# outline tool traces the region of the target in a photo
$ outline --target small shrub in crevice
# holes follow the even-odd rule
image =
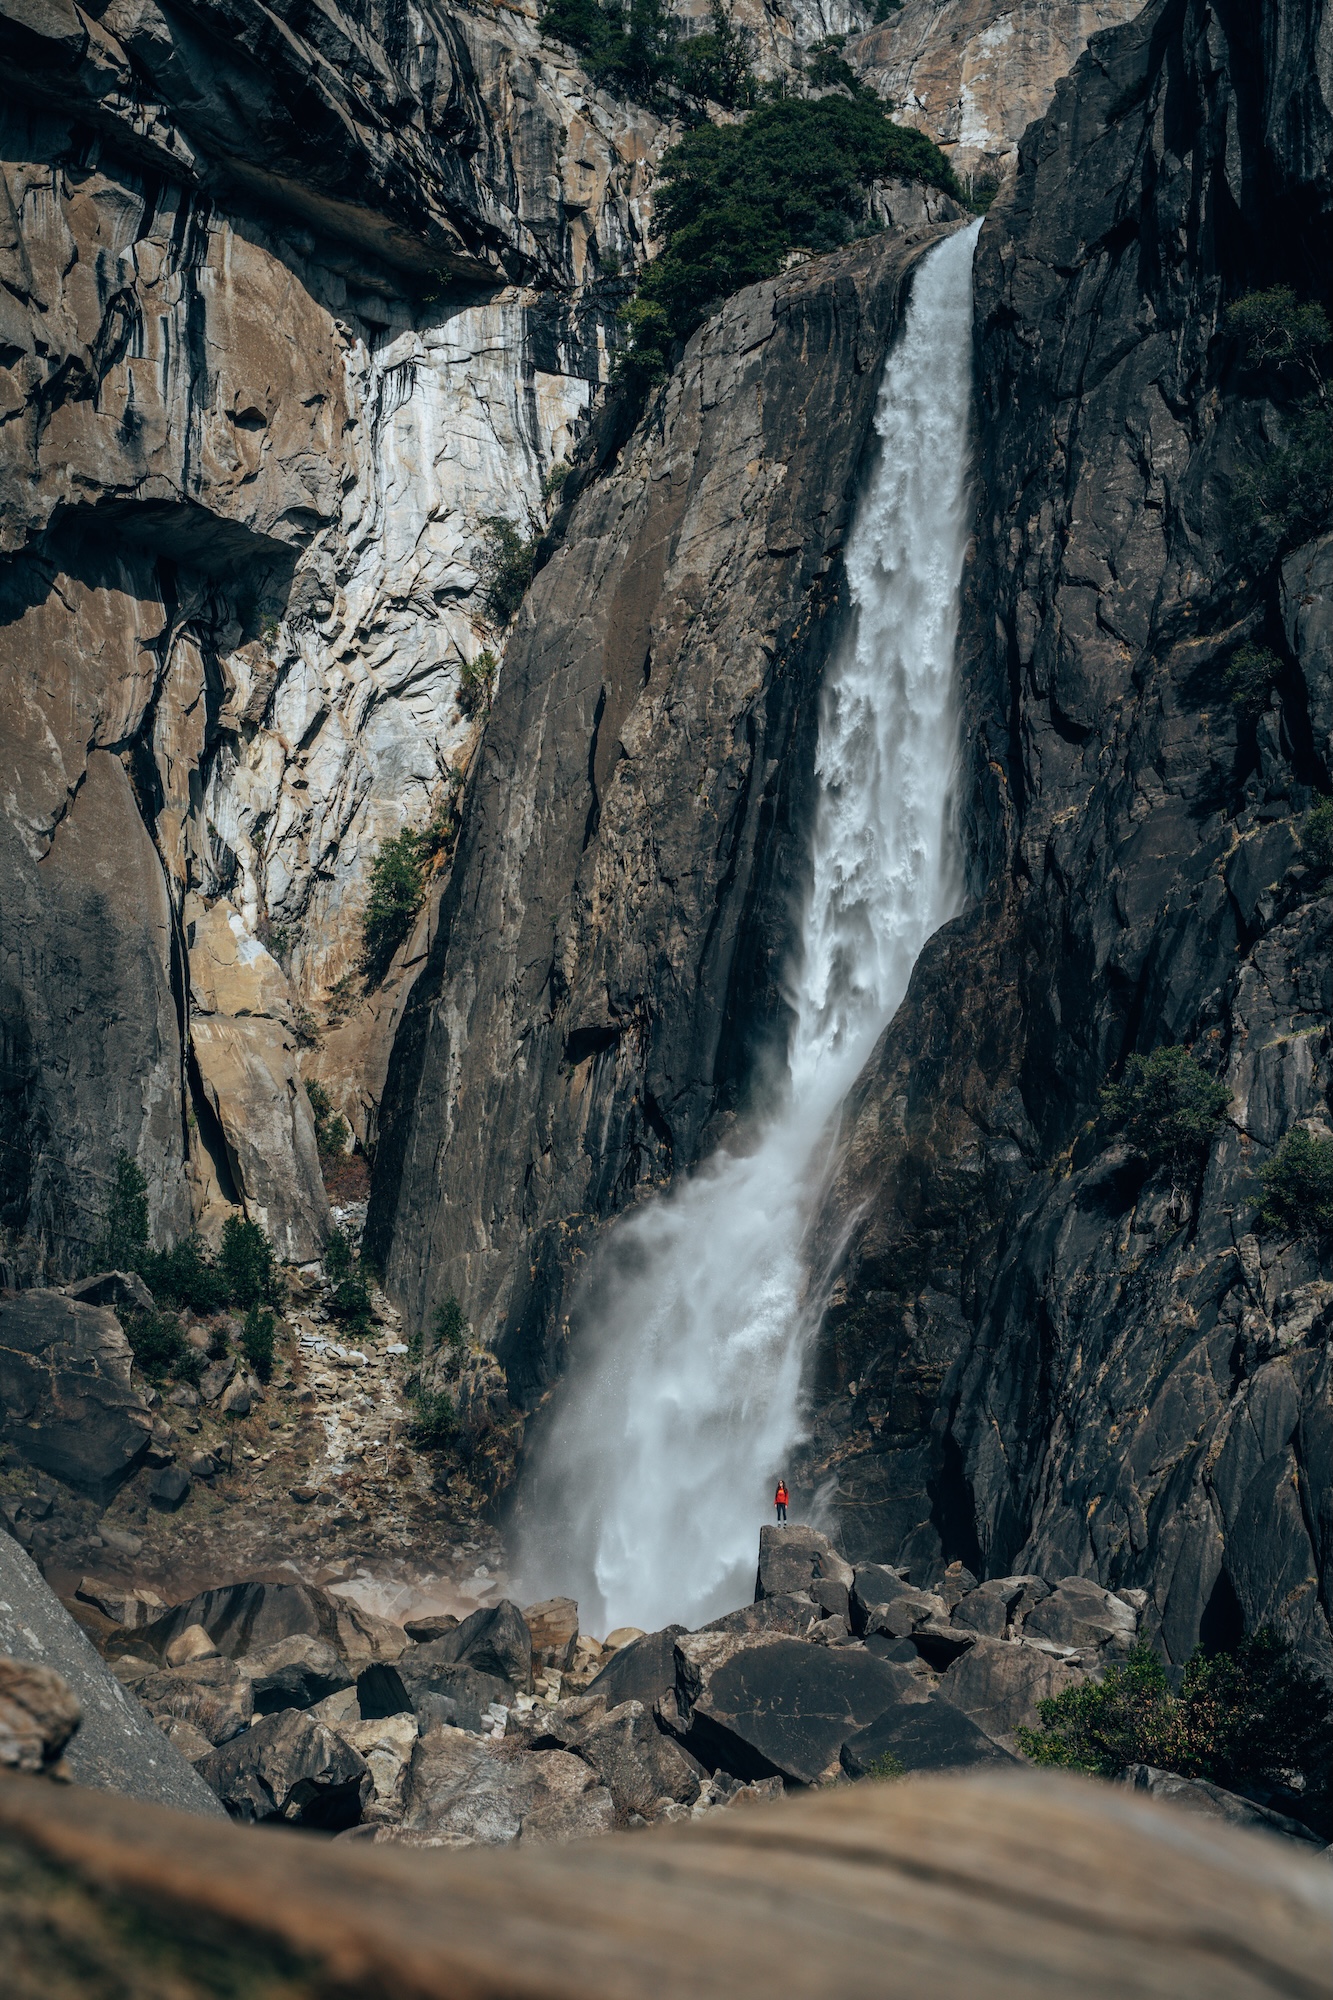
[[[267,1383],[271,1377],[274,1359],[275,1331],[275,1317],[272,1311],[253,1303],[246,1314],[241,1337],[241,1348],[247,1362],[261,1382]]]
[[[1223,329],[1239,346],[1245,368],[1265,374],[1281,405],[1276,421],[1276,435],[1268,439],[1261,459],[1238,477],[1232,501],[1232,526],[1238,554],[1251,568],[1262,571],[1288,551],[1321,531],[1333,516],[1333,414],[1329,402],[1327,369],[1333,331],[1321,305],[1299,299],[1288,286],[1247,294],[1227,311]]]
[[[361,967],[373,980],[383,978],[395,953],[407,937],[424,893],[425,869],[419,836],[408,827],[383,842],[371,867],[368,901],[363,919]]]
[[[470,717],[489,709],[493,697],[499,662],[494,652],[487,648],[482,650],[474,659],[464,661],[460,669],[459,694],[459,707]]]
[[[435,1312],[435,1334],[438,1348],[446,1350],[454,1362],[460,1360],[465,1350],[468,1325],[456,1296],[451,1293]]]
[[[1223,680],[1229,702],[1245,719],[1253,721],[1268,705],[1270,696],[1279,676],[1281,663],[1271,649],[1246,642],[1233,653],[1224,671]]]
[[[1168,1162],[1179,1172],[1205,1155],[1232,1098],[1226,1085],[1214,1079],[1184,1046],[1167,1046],[1148,1055],[1130,1054],[1122,1078],[1101,1091],[1102,1113],[1109,1130],[1122,1132],[1131,1147],[1153,1166]]]
[[[327,1089],[317,1079],[306,1079],[304,1086],[313,1117],[317,1148],[322,1163],[333,1163],[346,1152],[350,1131],[345,1118],[334,1109]]]
[[[497,626],[507,626],[516,615],[534,571],[537,537],[523,537],[513,522],[501,515],[480,516],[479,524],[483,538],[483,547],[477,559],[477,566],[483,582],[483,603],[488,618]]]
[[[1333,1140],[1320,1139],[1299,1127],[1288,1132],[1260,1173],[1264,1196],[1257,1223],[1262,1233],[1304,1237],[1323,1235],[1333,1228]]]
[[[416,1415],[412,1425],[412,1437],[417,1444],[428,1449],[441,1449],[453,1441],[455,1426],[455,1412],[452,1397],[445,1391],[433,1392],[419,1391],[416,1400]]]
[[[1300,844],[1308,865],[1326,873],[1333,869],[1333,798],[1322,798],[1305,815],[1299,830]]]
[[[906,1774],[905,1768],[899,1759],[891,1752],[884,1752],[869,1765],[863,1773],[863,1777],[885,1781],[902,1779]]]
[[[374,1317],[368,1281],[348,1239],[341,1229],[334,1227],[325,1245],[324,1256],[325,1276],[330,1288],[329,1309],[351,1335],[364,1336],[373,1331]]]

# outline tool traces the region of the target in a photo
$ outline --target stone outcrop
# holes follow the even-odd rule
[[[684,361],[613,470],[578,496],[559,546],[529,592],[512,637],[435,937],[396,1041],[367,1234],[409,1319],[429,1328],[433,1308],[454,1292],[521,1400],[537,1394],[559,1358],[566,1280],[595,1224],[697,1159],[744,1101],[763,1048],[786,1029],[781,977],[790,939],[792,887],[802,871],[820,673],[842,604],[840,553],[885,351],[907,274],[940,224],[859,244],[736,296],[691,342]]]
[[[108,1307],[82,1303],[50,1290],[36,1289],[21,1293],[0,1292],[0,1438],[28,1462],[105,1504],[144,1460],[151,1443],[151,1414],[140,1387],[132,1381],[132,1350],[115,1312]]]
[[[1057,82],[1069,71],[1093,34],[1128,21],[1139,11],[1140,0],[905,0],[880,24],[850,41],[845,52],[861,78],[884,98],[894,118],[924,132],[942,146],[960,180],[995,179],[1012,165],[1027,125],[1045,113]]]
[[[77,1268],[95,1237],[116,1153],[129,1152],[148,1175],[155,1240],[171,1238],[241,1202],[293,1258],[313,1257],[327,1222],[298,1064],[313,1021],[355,1013],[361,914],[377,844],[406,823],[423,826],[467,759],[479,722],[459,701],[462,667],[503,638],[483,609],[484,516],[503,515],[527,536],[602,376],[623,278],[643,257],[658,119],[605,97],[518,10],[462,9],[418,23],[405,7],[272,11],[248,3],[102,9],[96,20],[57,0],[0,15],[0,50],[11,85],[0,134],[4,373],[0,385],[5,810],[0,819],[0,1222],[2,1267],[25,1278]],[[377,1054],[350,1018],[319,1064],[361,1139],[372,1139]],[[224,917],[265,990],[262,1011],[230,1005],[215,987]]]
[[[856,1218],[817,1366],[818,1435],[808,1476],[834,1476],[848,1549],[925,1567],[957,1556],[979,1575],[1076,1573],[1146,1593],[1145,1628],[1172,1661],[1270,1622],[1320,1671],[1331,1672],[1329,1273],[1326,1245],[1255,1231],[1260,1168],[1291,1126],[1329,1127],[1328,885],[1299,850],[1301,813],[1328,784],[1322,543],[1293,554],[1279,580],[1247,574],[1234,556],[1229,494],[1263,447],[1273,391],[1243,372],[1221,314],[1245,289],[1282,282],[1318,293],[1330,224],[1328,24],[1315,8],[1155,5],[1090,48],[1020,150],[1017,178],[982,229],[975,273],[981,404],[976,561],[967,574],[961,659],[972,906],[926,947],[904,1005],[851,1098],[845,1167],[825,1217],[829,1244]],[[1198,1174],[1153,1170],[1099,1123],[1099,1089],[1131,1051],[1185,1042],[1227,1085],[1230,1105]],[[1278,681],[1254,718],[1231,703],[1221,677],[1245,638],[1277,649]]]

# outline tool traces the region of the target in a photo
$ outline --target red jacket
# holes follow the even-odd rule
[[[775,1496],[775,1504],[780,1505],[786,1505],[788,1501],[788,1495],[787,1490],[784,1485],[779,1484]]]

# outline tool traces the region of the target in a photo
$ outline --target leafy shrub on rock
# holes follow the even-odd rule
[[[253,1303],[247,1313],[243,1326],[241,1341],[242,1352],[260,1382],[268,1382],[272,1374],[275,1339],[275,1318],[273,1312]]]
[[[1333,1695],[1322,1681],[1292,1659],[1289,1647],[1269,1629],[1245,1638],[1233,1651],[1209,1657],[1197,1652],[1184,1670],[1179,1695],[1172,1693],[1162,1662],[1145,1641],[1136,1645],[1123,1663],[1109,1668],[1102,1680],[1074,1686],[1039,1703],[1040,1727],[1017,1731],[1021,1748],[1032,1761],[1112,1777],[1130,1764],[1144,1763],[1241,1792],[1298,1793],[1314,1823],[1327,1817],[1333,1773]]]
[[[1333,798],[1319,799],[1305,816],[1299,831],[1300,843],[1307,862],[1311,866],[1326,873],[1333,869]]]
[[[373,1329],[374,1319],[368,1281],[352,1249],[351,1243],[342,1230],[335,1226],[326,1242],[324,1256],[325,1276],[330,1288],[329,1309],[351,1334],[362,1338]]]
[[[276,1255],[271,1242],[257,1223],[232,1215],[224,1223],[218,1270],[226,1286],[229,1302],[242,1309],[281,1302]]]
[[[363,918],[361,968],[376,981],[387,973],[392,958],[409,933],[425,888],[425,868],[420,835],[405,827],[382,844],[371,867],[368,903]]]
[[[1261,459],[1238,478],[1233,501],[1233,526],[1239,555],[1254,569],[1266,568],[1286,551],[1320,532],[1333,516],[1333,412],[1330,408],[1326,370],[1333,330],[1321,305],[1299,299],[1288,286],[1248,294],[1228,309],[1224,329],[1240,346],[1243,363],[1250,371],[1263,373],[1280,407],[1277,436],[1269,440]]]
[[[1273,1155],[1260,1172],[1264,1200],[1258,1217],[1260,1229],[1266,1233],[1303,1237],[1323,1234],[1333,1228],[1333,1141],[1317,1138],[1301,1127],[1287,1132]]]
[[[490,515],[480,519],[485,544],[477,562],[484,585],[483,601],[488,618],[497,626],[507,626],[516,614],[533,574],[536,552],[536,537],[524,538],[514,524],[504,516]]]
[[[1153,1166],[1168,1161],[1179,1170],[1206,1152],[1232,1098],[1227,1086],[1213,1078],[1183,1046],[1167,1046],[1148,1055],[1130,1054],[1121,1081],[1108,1085],[1100,1092],[1103,1115],[1110,1130],[1122,1132],[1130,1145]]]
[[[669,368],[675,343],[684,341],[727,296],[742,287],[777,274],[790,250],[826,251],[848,241],[864,223],[867,189],[878,179],[894,177],[924,181],[957,196],[957,185],[942,152],[922,133],[894,125],[873,93],[862,91],[850,98],[839,93],[814,100],[792,98],[760,106],[739,123],[723,126],[705,124],[688,133],[664,155],[657,191],[654,229],[663,240],[662,252],[647,268],[624,316],[634,343],[626,368],[646,382],[659,379]]]
[[[187,1382],[197,1382],[202,1372],[203,1358],[186,1340],[176,1315],[156,1308],[150,1310],[123,1312],[119,1315],[137,1365],[150,1380],[159,1381],[170,1375]]]

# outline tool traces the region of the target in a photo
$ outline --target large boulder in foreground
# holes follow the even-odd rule
[[[908,1668],[875,1658],[864,1650],[828,1648],[782,1637],[741,1641],[727,1635],[691,1635],[677,1643],[678,1671],[676,1697],[686,1746],[711,1769],[719,1766],[746,1780],[774,1777],[811,1785],[839,1761],[842,1745],[889,1709],[926,1700],[925,1690]]]
[[[79,1303],[51,1290],[0,1293],[0,1440],[15,1447],[27,1461],[101,1502],[106,1502],[143,1461],[151,1439],[151,1414],[131,1380],[132,1352],[116,1314],[108,1307]]]
[[[122,1687],[17,1543],[0,1531],[0,1653],[58,1670],[82,1708],[83,1722],[64,1755],[76,1783],[211,1817],[222,1814],[217,1800],[133,1696]]]

